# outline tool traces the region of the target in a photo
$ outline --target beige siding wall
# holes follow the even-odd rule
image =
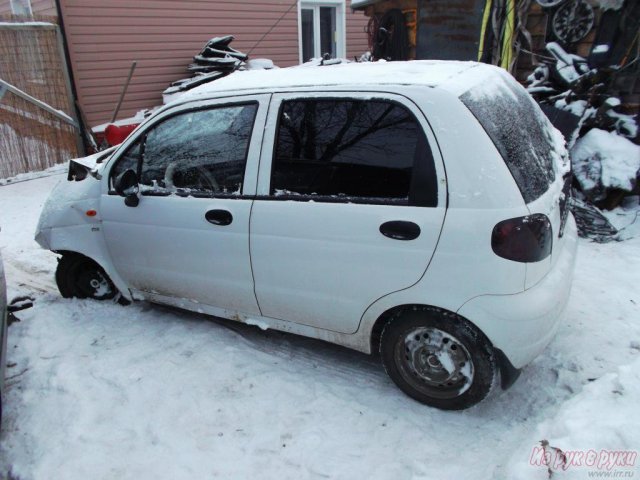
[[[61,0],[64,22],[79,100],[91,125],[109,121],[132,61],[137,60],[138,64],[119,117],[127,116],[141,109],[161,104],[161,93],[171,82],[191,75],[185,70],[193,57],[210,37],[233,34],[236,38],[231,46],[247,54],[265,33],[284,15],[281,21],[251,53],[252,58],[268,57],[281,67],[297,64],[299,55],[297,2],[290,0],[217,1],[207,0],[141,0],[134,2],[127,0]],[[368,49],[364,30],[367,20],[360,12],[352,13],[347,4],[347,54],[350,59]]]
[[[361,55],[369,50],[366,28],[369,20],[362,11],[352,12],[350,8],[351,0],[346,0],[346,31],[347,43],[346,47],[347,53],[347,58],[353,60],[354,57],[360,57]]]

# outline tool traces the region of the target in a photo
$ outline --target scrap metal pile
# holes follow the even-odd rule
[[[235,37],[230,35],[222,37],[216,37],[209,40],[199,54],[194,57],[194,63],[189,65],[188,70],[192,72],[205,74],[215,72],[230,72],[234,71],[244,62],[248,61],[248,55],[234,49],[229,46]]]
[[[571,155],[574,178],[574,212],[582,235],[598,241],[614,240],[616,231],[598,209],[615,209],[627,196],[640,194],[640,114],[623,110],[620,95],[633,91],[640,75],[640,48],[638,34],[640,19],[640,2],[626,1],[609,2],[610,8],[605,8],[601,2],[602,13],[590,53],[586,58],[567,52],[573,50],[571,39],[555,34],[556,41],[547,43],[545,57],[528,80],[528,90],[555,124],[565,135]],[[548,7],[577,8],[580,2],[554,0]],[[582,38],[590,29],[582,29],[577,38]],[[565,25],[569,33],[571,25]]]
[[[181,94],[198,86],[218,79],[228,75],[238,70],[269,69],[277,68],[270,59],[258,59],[250,60],[248,55],[232,48],[230,44],[235,39],[232,35],[222,37],[215,37],[206,42],[201,51],[193,57],[193,62],[186,68],[193,76],[172,83],[163,93],[163,103],[165,104],[176,98]],[[92,132],[101,138],[100,142],[110,146],[119,144],[147,117],[161,106],[157,106],[152,109],[142,110],[132,117],[115,121],[115,116],[112,122],[94,127]]]
[[[230,43],[235,39],[233,35],[211,38],[199,53],[193,57],[194,61],[188,67],[188,71],[194,73],[192,77],[173,82],[170,87],[163,92],[163,99],[165,104],[175,95],[189,90],[203,84],[214,81],[238,70],[245,69],[260,68],[264,69],[275,68],[272,61],[264,59],[249,61],[248,55],[230,47]]]

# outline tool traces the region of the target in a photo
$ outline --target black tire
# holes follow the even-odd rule
[[[390,377],[402,391],[419,402],[444,410],[460,410],[468,408],[480,402],[490,393],[498,378],[498,367],[493,348],[487,338],[472,324],[455,314],[426,307],[403,311],[389,322],[382,331],[380,342],[380,353],[384,367]]]
[[[98,264],[89,258],[78,254],[64,254],[60,259],[57,267],[55,276],[57,285],[61,295],[65,298],[90,298],[98,300],[107,300],[115,297],[118,291],[108,276]]]

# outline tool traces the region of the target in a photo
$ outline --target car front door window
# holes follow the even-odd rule
[[[257,109],[256,103],[183,112],[162,121],[147,132],[125,152],[112,170],[112,181],[125,170],[134,169],[139,175],[140,190],[143,195],[167,195],[174,194],[187,196],[240,195],[242,188],[249,141]]]

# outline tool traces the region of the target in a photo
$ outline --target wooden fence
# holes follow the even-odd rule
[[[42,170],[80,155],[82,149],[77,128],[55,115],[0,85],[0,179],[31,171]],[[74,110],[58,25],[36,22],[24,23],[7,23],[0,23],[0,79],[44,103],[73,117]]]

